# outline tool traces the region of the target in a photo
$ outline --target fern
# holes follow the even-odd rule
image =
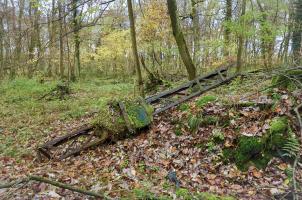
[[[286,156],[290,158],[294,158],[293,159],[297,157],[300,150],[300,145],[298,139],[293,135],[289,137],[288,138],[285,143],[283,147],[282,148],[282,149],[284,152],[283,156]]]

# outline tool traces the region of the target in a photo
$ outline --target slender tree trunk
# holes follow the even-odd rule
[[[198,53],[200,50],[200,28],[198,10],[198,4],[196,0],[191,0],[192,8],[192,12],[193,30],[193,41],[194,45],[193,50],[194,48],[193,55],[193,62],[196,67],[197,63],[199,63],[198,54]]]
[[[80,45],[79,28],[79,20],[77,5],[78,0],[73,0],[73,16],[74,34],[74,54],[74,66],[75,66],[77,67],[79,75],[80,76],[81,67],[80,58]],[[75,72],[74,67],[73,68],[71,71],[71,81],[75,81]]]
[[[4,68],[3,70],[4,66],[4,41],[3,36],[4,38],[4,31],[3,18],[4,17],[0,16],[0,80],[4,75]]]
[[[61,1],[58,1],[59,20],[59,52],[60,50],[59,58],[59,62],[60,78],[63,79],[64,79],[64,65],[63,58],[64,60],[64,55],[63,32],[63,7]]]
[[[237,64],[236,73],[240,74],[242,70],[242,63],[243,65],[242,56],[244,44],[244,35],[243,31],[242,31],[239,36],[238,41],[238,45],[237,60]],[[244,24],[245,23],[243,18],[241,18],[245,15],[246,9],[246,0],[243,0],[242,3],[242,9],[240,22],[243,26]]]
[[[230,56],[230,43],[231,31],[229,25],[229,24],[232,20],[232,0],[226,0],[226,6],[225,11],[226,13],[224,21],[224,56],[226,57]]]
[[[30,39],[29,48],[29,59],[28,70],[27,74],[28,78],[32,78],[33,72],[34,53],[35,43],[34,25],[33,14],[33,9],[34,5],[32,4],[35,2],[31,1],[30,0],[29,11],[29,17],[31,25]]]
[[[11,79],[15,78],[17,69],[19,65],[17,57],[17,48],[20,44],[21,46],[20,42],[19,45],[16,37],[13,37],[13,41],[16,43],[14,44],[16,48],[15,49],[13,58],[10,63],[11,64],[10,69],[10,77]],[[17,31],[16,22],[16,18],[17,14],[16,13],[15,2],[12,0],[10,0],[11,4],[12,7],[8,9],[11,9],[13,14],[10,16],[12,21],[12,30],[15,34]],[[7,24],[9,24],[9,20],[7,20]],[[20,11],[19,14],[20,16]],[[9,48],[11,48],[10,46]],[[6,4],[7,6],[7,3]]]
[[[49,69],[49,76],[51,76],[52,75],[53,65],[52,59],[54,55],[56,44],[56,25],[54,21],[56,13],[56,1],[54,0],[52,0],[51,18],[50,28],[50,49],[49,54],[50,52]],[[56,63],[55,68],[55,74],[58,75],[58,66]]]
[[[128,10],[128,12],[130,24],[131,37],[132,45],[133,56],[135,61],[135,65],[137,77],[137,83],[139,91],[140,96],[144,96],[144,92],[142,76],[141,71],[139,59],[137,47],[136,37],[135,22],[133,11],[132,2],[132,0],[127,0]]]
[[[294,26],[292,38],[292,44],[293,56],[293,60],[295,65],[300,65],[302,61],[302,51],[301,47],[302,31],[302,0],[295,0],[294,5]]]
[[[185,66],[188,73],[189,79],[189,80],[193,80],[196,76],[196,69],[194,65],[185,41],[183,33],[182,33],[178,19],[177,12],[177,5],[175,0],[167,0],[168,10],[170,16],[173,33],[175,39],[183,62]]]
[[[34,11],[34,41],[35,49],[37,53],[35,61],[34,66],[40,68],[39,66],[40,62],[38,61],[40,61],[39,57],[40,59],[42,49],[41,48],[41,41],[40,26],[39,22],[40,18],[39,4],[39,0],[36,0],[35,3],[33,11]]]
[[[20,65],[21,59],[21,55],[22,45],[21,47],[22,41],[22,20],[24,13],[24,0],[20,0],[19,3],[20,3],[19,6],[19,12],[17,24],[18,24],[18,34],[16,44],[16,61],[18,65]]]
[[[286,36],[285,37],[284,42],[284,46],[282,54],[282,60],[284,63],[288,63],[288,56],[289,42],[291,37],[293,25],[292,21],[293,17],[293,16],[292,12],[289,12],[289,18],[287,23],[288,23]]]
[[[47,18],[47,25],[48,31],[49,43],[49,47],[48,62],[47,72],[47,76],[50,77],[52,76],[52,44],[53,40],[51,30],[51,22],[52,20],[50,15],[48,13]]]

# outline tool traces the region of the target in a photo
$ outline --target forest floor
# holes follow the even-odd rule
[[[34,80],[19,79],[14,81],[2,83],[0,87],[0,183],[12,181],[30,174],[37,175],[101,193],[111,197],[122,197],[126,199],[189,199],[203,197],[215,199],[220,199],[207,193],[223,196],[227,199],[270,199],[284,197],[290,192],[291,178],[288,172],[292,166],[279,158],[273,158],[265,169],[261,169],[251,166],[245,171],[240,171],[235,164],[225,162],[222,158],[222,149],[232,145],[232,140],[238,132],[248,135],[263,135],[273,118],[277,116],[287,115],[292,106],[288,91],[274,90],[280,98],[280,103],[272,109],[261,109],[256,106],[239,108],[229,107],[244,97],[249,100],[260,101],[271,101],[270,97],[258,91],[270,85],[270,80],[253,77],[245,80],[236,79],[229,85],[223,86],[205,94],[217,97],[215,101],[203,104],[200,100],[203,96],[197,98],[155,118],[153,123],[149,129],[144,131],[136,137],[101,146],[93,150],[87,151],[76,157],[72,157],[62,161],[37,162],[35,149],[51,138],[62,135],[83,125],[91,120],[100,107],[105,105],[106,101],[114,97],[128,96],[133,94],[133,84],[110,80],[83,81],[71,85],[72,94],[64,100],[55,99],[51,100],[39,99],[54,86],[56,82],[39,83]],[[0,189],[0,199],[89,199],[89,197],[42,183],[32,181],[9,189]],[[194,128],[190,118],[201,112],[207,116],[212,116],[211,122]],[[174,183],[169,181],[166,177],[171,170],[175,170],[181,189],[177,189]],[[218,133],[223,139],[222,143],[213,143],[213,135]],[[298,167],[296,180],[302,184],[302,168]],[[226,116],[231,119],[229,124],[223,123]]]

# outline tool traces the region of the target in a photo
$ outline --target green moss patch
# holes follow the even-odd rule
[[[204,96],[198,99],[196,103],[197,107],[201,108],[207,104],[209,103],[217,100],[217,97],[216,96],[206,95],[208,96]]]
[[[108,103],[108,105],[101,108],[98,116],[92,122],[94,126],[104,128],[112,134],[117,136],[128,131],[128,126],[130,125],[132,129],[137,130],[145,127],[151,124],[152,120],[153,108],[152,106],[147,104],[141,99],[126,99],[122,100],[114,100]],[[126,122],[119,105],[119,102],[123,102],[125,109],[126,114],[130,124],[128,124]]]
[[[250,165],[253,165],[260,169],[265,168],[273,156],[278,154],[275,152],[282,150],[289,136],[288,131],[288,119],[285,117],[275,117],[270,124],[270,128],[264,136],[260,137],[253,137],[241,136],[238,138],[234,148],[227,148],[223,149],[223,161],[231,161],[235,163],[239,169],[244,171],[247,170]]]
[[[273,150],[281,149],[284,145],[288,136],[288,121],[287,117],[276,117],[278,118],[274,118],[270,124],[270,128],[268,133],[266,134],[264,138],[267,145],[267,148]]]
[[[292,69],[286,71],[281,74],[274,76],[272,80],[272,84],[275,86],[285,88],[292,89],[296,88],[297,84],[297,81],[302,81],[302,70],[300,69]]]

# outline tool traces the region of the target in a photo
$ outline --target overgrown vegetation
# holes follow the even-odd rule
[[[50,101],[39,98],[51,91],[57,86],[57,81],[49,81],[45,83],[41,83],[34,79],[17,79],[13,81],[2,82],[0,89],[2,95],[0,95],[0,117],[1,119],[0,126],[3,130],[0,136],[1,143],[0,146],[0,154],[3,156],[7,155],[19,157],[23,155],[31,155],[33,146],[31,145],[32,141],[43,141],[48,132],[53,131],[51,124],[57,123],[59,126],[63,126],[63,123],[71,123],[75,120],[85,117],[88,117],[96,113],[100,112],[100,108],[103,108],[112,98],[121,97],[132,96],[133,87],[132,83],[120,83],[112,84],[112,80],[97,80],[99,79],[81,81],[69,84],[73,92],[63,100],[57,98]]]

